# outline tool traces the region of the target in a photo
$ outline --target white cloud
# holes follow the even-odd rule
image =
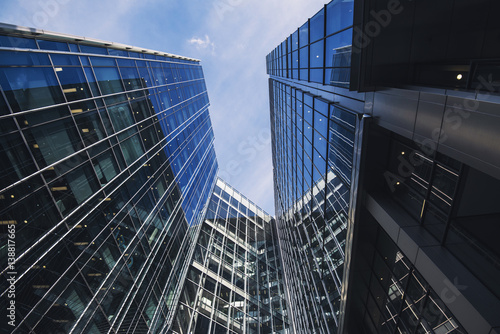
[[[214,56],[215,52],[215,45],[214,43],[210,41],[210,39],[208,35],[207,36],[206,34],[204,39],[194,37],[188,40],[188,43],[193,45],[199,50],[209,50]]]

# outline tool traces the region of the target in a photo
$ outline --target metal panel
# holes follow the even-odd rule
[[[426,139],[431,139],[436,146],[438,137],[436,135],[436,131],[439,136],[439,130],[441,127],[442,119],[445,107],[446,96],[425,93],[421,93],[421,100],[419,103],[415,123],[415,131],[413,137],[413,141],[420,142]],[[432,101],[433,102],[423,100],[424,98]]]
[[[373,114],[379,125],[408,138],[412,138],[418,104],[418,92],[411,92],[412,94],[405,94],[410,91],[396,90],[392,90],[399,95],[388,94],[384,91],[376,92],[374,97]]]
[[[449,98],[446,107],[445,114],[443,120],[443,132],[439,142],[438,151],[439,151],[449,156],[500,179],[500,147],[498,144],[500,141],[500,120],[498,106],[491,103],[454,98]]]

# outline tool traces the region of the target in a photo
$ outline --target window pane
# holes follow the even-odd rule
[[[340,48],[351,45],[352,41],[352,28],[345,31],[335,35],[331,36],[326,39],[326,67],[339,66],[341,65],[334,65],[334,59],[338,53],[344,52],[346,51]],[[350,53],[348,58],[343,62],[346,66],[350,66]]]
[[[127,165],[130,165],[144,153],[138,134],[121,143],[122,151]]]
[[[103,95],[116,93],[124,91],[120,78],[117,68],[113,67],[95,67],[94,69],[97,80],[100,87]]]
[[[55,70],[59,79],[65,95],[68,101],[72,101],[89,98],[91,97],[90,91],[85,77],[83,71],[81,67],[62,67]]]
[[[308,67],[308,47],[303,47],[305,48],[300,49],[300,68],[303,69],[307,69]],[[303,79],[302,77],[301,79]]]
[[[69,51],[69,47],[68,47],[67,43],[57,42],[42,40],[37,40],[40,49],[49,50],[65,51]]]
[[[24,48],[37,49],[37,47],[34,39],[30,39],[17,37],[9,36],[0,36],[0,47],[7,47]]]
[[[31,109],[65,102],[62,93],[57,81],[54,72],[52,68],[28,68],[4,68],[0,69],[0,84],[4,90],[10,105],[14,112],[18,111]]]
[[[324,41],[322,40],[317,42],[310,45],[310,55],[311,59],[310,62],[310,66],[311,68],[316,67],[323,67],[323,47]]]
[[[124,103],[116,106],[108,107],[108,111],[115,130],[117,132],[134,124],[134,120],[130,109],[128,105]]]
[[[297,50],[299,45],[298,44],[298,31],[296,30],[292,35],[292,40],[291,38],[292,44],[292,50]]]
[[[73,124],[72,120],[61,120],[25,130],[30,147],[37,158],[38,162],[44,166],[51,164],[75,152],[77,145],[82,146]]]
[[[308,22],[307,22],[300,28],[299,29],[299,46],[302,47],[308,44],[309,44],[308,30]]]
[[[0,165],[3,171],[0,180],[0,187],[3,188],[24,177],[34,172],[36,169],[28,150],[25,145],[19,133],[14,133],[16,134],[7,135],[0,137]]]
[[[327,35],[331,34],[347,27],[351,26],[353,23],[353,8],[354,0],[347,0],[345,1],[334,1],[330,2],[327,6]]]
[[[324,37],[324,9],[323,9],[317,13],[314,17],[310,19],[310,37],[311,43],[323,37]]]

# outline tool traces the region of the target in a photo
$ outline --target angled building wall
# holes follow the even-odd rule
[[[0,156],[2,173],[0,181],[0,218],[2,231],[0,251],[2,279],[0,283],[2,330],[17,333],[130,333],[161,332],[167,324],[189,263],[189,257],[203,213],[216,179],[217,165],[213,145],[213,134],[208,111],[209,102],[201,67],[198,60],[117,44],[1,24],[0,29]],[[14,317],[5,318],[13,313],[6,308],[15,306]]]
[[[497,6],[492,0],[475,2],[445,1],[437,8],[427,1],[331,1],[267,56],[273,137],[273,158],[278,230],[283,251],[286,287],[304,297],[288,300],[296,332],[335,333],[438,333],[497,333],[499,326],[497,315],[500,309],[498,289],[500,251],[492,235],[498,235],[498,193],[500,189],[498,151],[498,61],[500,57],[491,39],[497,25],[487,12]],[[337,246],[322,242],[322,225],[327,226],[331,217],[324,214],[329,208],[316,198],[317,179],[328,181],[330,171],[350,191],[345,233],[336,235],[342,250],[343,274],[335,288],[341,290],[340,305],[329,323],[331,296],[317,287],[327,286],[328,276],[321,276],[320,265]],[[304,203],[314,222],[310,229],[304,228],[304,209],[296,203]],[[353,114],[352,132],[346,131],[346,123],[339,110],[345,115]],[[328,118],[328,131],[316,120],[317,114]],[[351,143],[352,156],[346,155],[346,140]],[[328,115],[315,107],[327,104]],[[348,172],[339,167],[350,162]],[[337,198],[343,188],[334,188]],[[293,269],[297,260],[304,264]],[[321,141],[327,138],[328,150]]]
[[[253,333],[289,333],[287,312],[282,277],[282,269],[274,219],[236,190],[219,178],[214,189],[201,230],[180,301],[176,319],[173,328],[173,333]]]

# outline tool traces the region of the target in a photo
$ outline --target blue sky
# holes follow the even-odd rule
[[[181,1],[165,0],[87,0],[83,1],[67,0],[1,0],[0,22],[38,28],[58,32],[117,42],[201,59],[211,104],[210,111],[216,139],[216,152],[220,168],[219,175],[246,196],[274,216],[274,207],[267,75],[265,67],[265,56],[291,33],[317,12],[328,0],[188,0]]]

